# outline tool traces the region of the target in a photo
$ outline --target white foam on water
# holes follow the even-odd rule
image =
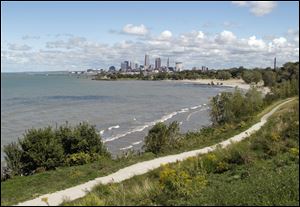
[[[190,107],[190,109],[193,109],[191,110],[199,108],[202,106],[201,104],[193,107]]]
[[[99,135],[103,135],[103,134],[105,130],[101,130],[99,133],[101,134]]]
[[[184,113],[189,111],[189,108],[184,108],[178,111],[173,112],[169,114],[165,115],[159,119],[154,121],[145,123],[145,125],[141,126],[139,126],[131,130],[121,134],[117,134],[117,135],[106,139],[103,141],[104,143],[108,142],[113,141],[120,138],[133,133],[142,131],[148,127],[152,126],[159,122],[164,122],[171,118],[180,113]],[[118,124],[117,126],[119,126]]]
[[[107,129],[109,130],[116,129],[120,127],[119,125],[114,125],[116,126],[112,126]]]
[[[133,147],[134,146],[130,145],[129,146],[122,148],[120,148],[120,150],[124,150],[129,149]]]
[[[137,145],[143,142],[141,141],[136,142],[132,143],[132,145]]]
[[[186,121],[189,121],[190,117],[194,114],[199,112],[204,111],[209,109],[209,107],[207,107],[202,109],[201,109],[193,112],[188,115],[186,119]]]

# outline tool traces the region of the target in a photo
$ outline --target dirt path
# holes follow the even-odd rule
[[[83,184],[49,194],[42,195],[37,198],[30,200],[18,204],[16,205],[23,206],[47,206],[46,200],[49,205],[58,205],[62,203],[64,199],[70,200],[74,200],[80,198],[84,196],[95,186],[100,183],[105,184],[113,182],[120,182],[130,178],[136,175],[140,175],[148,172],[159,167],[164,164],[185,160],[185,159],[210,152],[216,149],[217,146],[224,148],[229,145],[233,142],[238,142],[244,139],[260,129],[267,121],[267,120],[278,108],[294,99],[290,99],[273,108],[272,110],[263,116],[259,122],[255,124],[245,131],[226,140],[211,146],[196,150],[185,152],[179,154],[166,156],[147,161],[141,162],[127,167],[107,176],[97,178]]]

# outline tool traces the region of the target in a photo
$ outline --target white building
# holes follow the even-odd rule
[[[181,62],[176,62],[175,67],[175,71],[182,71],[183,69],[183,63]]]

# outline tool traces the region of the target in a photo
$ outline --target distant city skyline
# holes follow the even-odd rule
[[[182,62],[185,70],[203,66],[216,69],[244,66],[249,68],[258,67],[273,67],[274,56],[278,67],[288,61],[299,61],[299,2],[280,2],[252,2],[243,1],[231,2],[11,2],[1,1],[1,72],[43,71],[82,70],[90,68],[102,68],[107,70],[111,66],[120,67],[121,62],[128,61],[128,66],[145,65],[145,54],[149,55],[148,63],[154,66],[157,64],[166,65],[169,57],[169,66],[175,67],[175,62]]]

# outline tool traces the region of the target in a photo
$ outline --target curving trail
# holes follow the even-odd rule
[[[162,157],[151,160],[138,163],[127,167],[107,176],[97,178],[83,184],[49,194],[46,194],[34,199],[19,203],[17,206],[47,206],[46,202],[41,200],[47,197],[49,205],[58,205],[62,203],[64,199],[70,200],[74,200],[82,197],[86,195],[92,188],[98,184],[105,184],[115,182],[120,182],[130,178],[136,175],[140,175],[148,172],[154,169],[158,168],[163,164],[165,164],[184,160],[190,157],[192,157],[210,152],[214,150],[219,146],[222,148],[225,148],[233,142],[237,142],[241,141],[260,129],[267,121],[267,120],[278,108],[294,99],[291,98],[275,107],[269,112],[263,116],[259,122],[255,124],[245,131],[226,140],[211,146],[200,149]]]

